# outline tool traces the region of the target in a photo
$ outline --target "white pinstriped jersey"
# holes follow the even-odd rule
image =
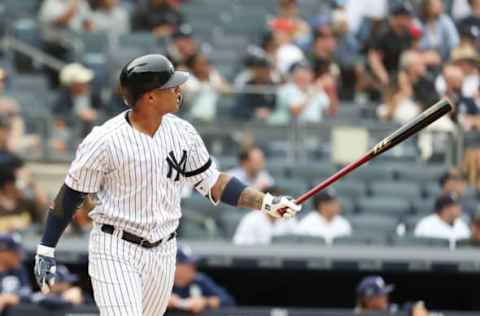
[[[97,202],[96,206],[89,215],[96,223],[109,224],[153,242],[167,236],[177,228],[181,214],[180,203],[182,187],[186,184],[194,185],[206,179],[210,179],[209,188],[213,185],[212,178],[216,181],[219,173],[211,159],[199,134],[191,124],[171,114],[164,115],[158,129],[152,137],[133,128],[127,120],[127,110],[109,120],[102,125],[94,128],[78,147],[75,158],[71,165],[65,181],[66,185],[75,190],[87,193],[96,193]]]

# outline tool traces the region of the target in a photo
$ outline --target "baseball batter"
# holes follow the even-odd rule
[[[179,109],[182,99],[180,85],[187,81],[188,73],[175,70],[170,61],[162,55],[146,55],[130,61],[122,70],[120,80],[124,99],[130,109],[109,120],[99,127],[95,127],[79,146],[64,183],[48,213],[45,230],[37,250],[34,271],[39,286],[46,292],[55,281],[55,247],[76,210],[83,202],[87,194],[95,194],[97,203],[90,215],[94,223],[89,242],[89,274],[91,278],[95,300],[102,316],[121,315],[138,316],[143,315],[156,316],[164,314],[174,281],[176,246],[176,232],[181,216],[180,198],[183,185],[191,184],[216,206],[221,202],[240,207],[258,209],[276,217],[281,217],[279,210],[286,209],[285,217],[292,217],[301,209],[291,198],[284,196],[275,197],[269,194],[264,194],[223,173],[219,172],[209,155],[200,136],[192,125],[172,114]]]

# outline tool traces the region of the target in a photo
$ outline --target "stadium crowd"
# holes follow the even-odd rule
[[[299,0],[278,0],[276,11],[271,13],[257,37],[235,52],[234,72],[223,71],[222,65],[215,63],[215,51],[199,38],[182,9],[193,0],[44,0],[39,7],[36,20],[40,29],[39,48],[65,64],[60,71],[47,67],[42,69],[54,97],[47,108],[54,119],[48,146],[51,151],[58,154],[73,151],[76,138],[86,135],[95,124],[125,109],[116,78],[118,70],[89,68],[78,56],[72,37],[87,34],[106,34],[109,45],[118,45],[129,35],[136,34],[140,41],[154,41],[156,50],[167,55],[178,68],[189,70],[191,77],[184,87],[184,101],[180,115],[198,122],[213,122],[220,118],[243,122],[252,121],[277,126],[309,126],[335,119],[344,101],[370,105],[377,120],[397,124],[405,123],[442,97],[449,97],[457,106],[454,112],[431,126],[429,130],[438,132],[477,131],[480,127],[480,0],[455,0],[448,8],[442,0],[325,0],[321,12],[311,12],[310,16],[300,15]],[[39,150],[42,139],[30,130],[25,122],[26,111],[12,84],[20,74],[8,67],[0,68],[0,258],[0,313],[7,306],[30,300],[51,308],[92,301],[74,283],[79,280],[65,267],[59,267],[60,283],[50,295],[34,293],[21,266],[22,251],[15,234],[35,230],[44,218],[50,199],[33,180],[23,158]],[[480,150],[474,146],[466,150],[462,164],[455,169],[445,168],[431,190],[434,203],[427,205],[413,223],[409,217],[398,217],[390,237],[394,239],[409,235],[419,238],[447,240],[453,246],[480,246],[480,211],[477,192],[480,188]],[[279,237],[317,237],[330,244],[341,238],[356,238],[356,226],[351,219],[352,212],[341,190],[331,189],[317,195],[310,210],[308,205],[300,219],[278,220],[254,210],[237,217],[231,234],[220,235],[238,245],[269,244]],[[234,299],[208,277],[196,271],[194,256],[181,252],[177,257],[179,267],[170,307],[195,312],[234,304]],[[238,163],[228,172],[248,184],[269,192],[289,192],[268,168],[264,151],[252,143],[239,154]],[[370,296],[381,296],[381,309],[386,309],[386,295],[393,289],[373,277],[361,283],[358,289],[358,309],[378,304],[364,299]],[[95,205],[93,199],[78,212],[68,233],[80,235],[90,228],[87,212]],[[410,308],[422,316],[422,304]],[[226,94],[232,101],[227,108],[222,103]]]

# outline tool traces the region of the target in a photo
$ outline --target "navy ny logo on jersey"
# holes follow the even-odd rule
[[[174,181],[179,181],[180,177],[180,175],[185,175],[186,171],[187,154],[186,150],[183,150],[182,155],[182,156],[178,162],[177,160],[173,152],[174,151],[171,151],[166,159],[168,164],[169,164],[169,170],[168,168],[167,178],[171,179],[173,176],[174,170],[176,171],[176,175],[174,179]]]

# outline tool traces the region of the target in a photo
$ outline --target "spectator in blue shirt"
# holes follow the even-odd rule
[[[0,313],[10,306],[16,305],[22,301],[27,301],[31,291],[26,272],[22,265],[22,249],[20,244],[12,235],[4,234],[0,234]]]
[[[77,282],[78,282],[79,278],[68,270],[66,266],[60,265],[56,267],[56,273],[55,284],[51,288],[50,292],[45,294],[41,292],[35,293],[32,297],[32,301],[46,308],[53,309],[69,308],[75,305],[78,305],[86,303],[93,303],[92,299],[84,295],[80,287],[72,285]]]
[[[226,306],[230,306],[235,304],[234,300],[230,294],[223,288],[218,285],[209,277],[204,274],[198,272],[196,266],[198,258],[192,255],[190,249],[186,247],[181,247],[177,252],[176,261],[175,281],[168,308],[198,313],[208,309],[215,309]]]

